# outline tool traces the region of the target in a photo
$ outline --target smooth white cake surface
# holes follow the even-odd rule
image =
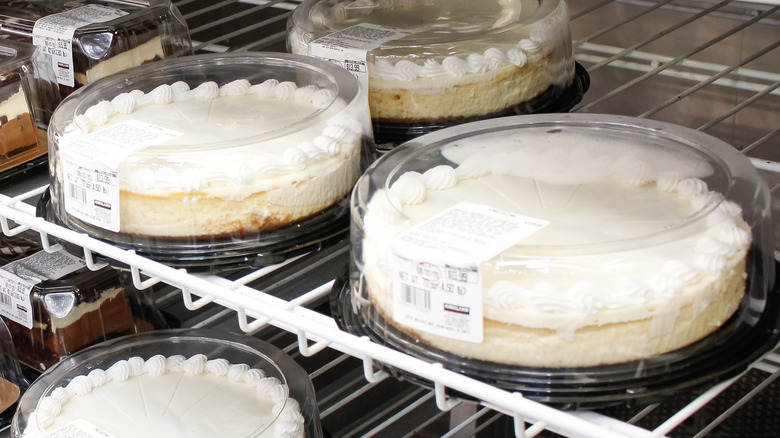
[[[129,121],[134,121],[177,132],[178,136],[158,145],[143,149],[126,158],[119,168],[122,184],[130,190],[154,194],[206,191],[214,192],[215,196],[240,198],[275,185],[274,179],[284,175],[304,171],[307,167],[336,156],[348,156],[354,153],[361,129],[358,122],[346,119],[332,120],[324,117],[321,123],[300,127],[295,125],[324,111],[334,113],[343,108],[343,103],[336,101],[332,91],[311,86],[299,87],[293,83],[270,80],[254,85],[245,79],[221,86],[210,81],[192,89],[184,82],[161,86],[148,93],[137,91],[125,93],[87,109],[64,134],[63,141],[72,141],[90,133]],[[220,189],[239,190],[220,195]]]
[[[429,259],[458,263],[468,259],[479,265],[486,335],[482,345],[416,331],[414,335],[446,350],[482,359],[539,366],[589,365],[638,359],[685,345],[716,329],[739,307],[744,289],[744,260],[751,241],[751,231],[742,218],[740,206],[709,189],[703,179],[712,175],[714,169],[698,156],[673,150],[626,145],[624,141],[604,139],[595,140],[564,133],[528,133],[518,138],[499,134],[462,139],[442,147],[441,153],[452,164],[436,166],[424,172],[399,172],[391,187],[373,193],[364,220],[363,262],[370,298],[388,320],[393,314],[393,266],[399,256],[423,262]],[[426,247],[399,245],[399,236],[463,202],[543,221],[547,224],[516,242],[510,242],[495,256],[482,258],[469,251],[440,242]],[[518,332],[535,331],[512,349],[515,328]],[[642,324],[641,330],[611,328],[623,324]],[[469,226],[460,224],[465,236],[469,237]],[[480,224],[470,225],[477,236]]]
[[[37,409],[30,414],[23,437],[39,437],[79,420],[84,420],[116,438],[131,437],[268,437],[291,438],[304,436],[303,417],[295,400],[288,397],[286,386],[276,378],[268,377],[260,370],[241,364],[231,364],[223,359],[208,360],[202,354],[186,359],[181,356],[166,357],[158,355],[146,360],[136,357],[121,361],[104,370],[96,369],[72,379],[66,386],[57,388],[49,395],[40,400]]]

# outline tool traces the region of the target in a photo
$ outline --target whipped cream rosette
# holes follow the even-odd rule
[[[96,433],[117,438],[140,436],[194,437],[241,436],[284,438],[322,437],[311,381],[307,375],[290,357],[271,345],[249,337],[203,331],[162,331],[151,334],[130,336],[113,342],[100,344],[77,354],[44,373],[23,397],[12,424],[13,437],[42,437],[52,433]]]
[[[666,378],[669,367],[711,368],[711,352],[745,348],[742,342],[759,332],[765,341],[777,325],[777,317],[755,311],[776,305],[768,292],[774,273],[771,248],[766,248],[768,204],[766,188],[749,161],[729,146],[703,134],[663,123],[600,115],[535,115],[470,123],[428,134],[383,156],[358,182],[352,204],[355,248],[344,325],[410,353],[514,389],[529,385],[530,395],[558,402],[620,400],[639,377]],[[582,394],[572,394],[565,385],[579,376],[592,376]],[[702,373],[712,376],[735,369],[732,364]],[[769,346],[751,341],[753,359]],[[539,368],[547,377],[539,381]]]
[[[368,88],[369,104],[378,145],[401,142],[435,129],[466,121],[505,115],[568,110],[577,103],[587,87],[583,78],[575,72],[566,6],[562,1],[492,0],[484,2],[426,0],[400,1],[308,0],[294,11],[288,25],[288,47],[293,52],[335,61],[362,78]]]
[[[165,61],[161,64],[128,71],[128,78],[107,78],[64,102],[54,117],[52,158],[52,215],[65,225],[128,247],[135,247],[160,261],[189,266],[230,265],[248,263],[259,254],[283,257],[291,247],[303,249],[337,237],[345,232],[346,198],[366,161],[370,130],[366,106],[354,77],[329,63],[294,55],[253,53],[249,54],[206,55]]]

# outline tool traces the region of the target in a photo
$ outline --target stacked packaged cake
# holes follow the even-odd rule
[[[52,113],[60,101],[60,94],[52,68],[43,55],[33,45],[7,40],[0,40],[0,180],[6,180],[46,161],[47,148],[46,129]]]
[[[43,1],[9,1],[0,6],[0,34],[7,38],[32,44],[39,48],[48,58],[64,96],[76,89],[97,79],[135,66],[166,58],[191,54],[191,44],[186,24],[175,6],[168,0],[151,0],[147,2],[98,0],[47,0]]]
[[[88,268],[84,260],[61,250],[48,253],[33,238],[0,236],[0,317],[9,328],[19,361],[40,373],[71,354],[96,343],[129,334],[167,327],[167,323],[151,298],[134,288],[128,274],[106,266],[94,272]]]
[[[310,0],[302,3],[293,13],[288,24],[288,49],[292,52],[316,57],[337,63],[361,79],[367,89],[376,143],[383,150],[425,133],[463,122],[505,115],[560,111],[566,111],[578,103],[587,86],[587,74],[583,71],[576,74],[566,4],[558,0],[527,1],[523,0],[474,2],[465,0],[449,1],[434,0],[396,1]]]
[[[346,199],[370,155],[370,126],[364,97],[355,79],[348,72],[324,61],[296,55],[263,53],[203,55],[164,60],[95,82],[63,101],[53,118],[50,130],[51,203],[47,210],[49,219],[171,265],[212,272],[230,268],[267,265],[344,238],[348,229],[348,205]]]
[[[774,277],[767,188],[750,162],[733,148],[712,137],[674,125],[615,116],[562,114],[518,116],[470,123],[427,134],[384,155],[357,183],[352,205],[353,252],[350,279],[336,309],[343,328],[405,352],[534,399],[570,408],[617,403],[648,403],[701,382],[711,383],[734,375],[778,343],[777,293],[768,293]]]

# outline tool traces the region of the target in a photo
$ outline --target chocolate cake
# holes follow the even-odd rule
[[[101,77],[129,68],[165,58],[188,54],[192,51],[186,24],[174,5],[167,0],[153,0],[144,5],[135,2],[97,1],[77,0],[73,1],[53,0],[45,2],[11,1],[0,6],[0,36],[38,45],[45,53],[56,56],[52,63],[58,78],[63,97],[76,89]],[[55,14],[60,14],[65,21],[84,19],[84,24],[75,29],[69,45],[57,44],[37,33],[36,23],[43,19],[50,19]],[[109,16],[116,18],[103,22],[89,22],[94,15],[90,10],[108,11]],[[67,62],[57,62],[58,52],[63,48],[72,51],[72,59]],[[59,43],[70,38],[63,37]]]
[[[12,78],[10,84],[0,89],[0,157],[9,158],[36,148],[42,153],[46,153],[46,142],[39,143],[38,139],[42,134],[39,129],[27,105],[27,98],[17,77],[15,82]]]
[[[32,45],[0,39],[0,173],[46,156],[47,151],[47,140],[46,127],[51,114],[60,101],[60,97],[53,71],[42,55]]]
[[[119,336],[136,332],[135,326],[128,297],[118,281],[116,271],[107,267],[95,272],[83,268],[64,280],[47,280],[35,286],[31,294],[34,321],[32,330],[14,321],[4,318],[11,333],[20,362],[42,371],[57,363],[60,359],[87,346]]]
[[[91,272],[80,259],[71,272],[57,279],[47,279],[46,275],[55,276],[47,272],[47,265],[58,265],[58,261],[42,261],[40,256],[57,257],[40,252],[40,246],[24,238],[10,238],[0,235],[0,270],[34,283],[36,279],[44,279],[31,287],[28,310],[26,304],[13,303],[17,312],[31,312],[31,328],[24,324],[24,318],[12,317],[4,313],[2,317],[11,334],[19,361],[37,370],[44,371],[66,356],[90,345],[123,335],[151,329],[152,325],[135,318],[142,313],[138,310],[141,306],[132,291],[127,289],[120,272],[110,267]],[[0,296],[8,306],[9,297],[5,291]],[[67,256],[71,261],[74,256]]]

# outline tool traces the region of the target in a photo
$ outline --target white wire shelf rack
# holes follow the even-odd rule
[[[772,384],[780,372],[780,355],[772,352],[743,375],[687,397],[680,406],[652,405],[634,412],[565,412],[525,399],[522,394],[504,391],[338,330],[335,320],[313,309],[326,301],[334,280],[332,266],[347,260],[348,248],[344,242],[317,254],[307,254],[279,265],[259,269],[238,278],[189,274],[37,218],[34,204],[45,188],[45,180],[25,183],[23,190],[0,190],[0,228],[8,236],[30,229],[38,231],[47,250],[56,250],[55,237],[80,246],[91,269],[100,268],[93,257],[95,253],[127,264],[137,287],[144,289],[165,285],[165,294],[158,297],[159,302],[175,303],[197,316],[182,323],[191,327],[226,325],[252,335],[278,338],[287,352],[300,360],[316,362],[309,375],[328,390],[317,391],[323,423],[343,424],[333,436],[432,436],[455,437],[495,435],[495,423],[507,423],[506,434],[520,436],[615,437],[708,436],[763,393],[778,390]],[[780,53],[780,7],[774,4],[679,0],[569,0],[576,59],[590,72],[591,88],[574,111],[611,113],[671,121],[712,134],[741,149],[764,174],[776,197],[780,195]],[[282,51],[285,47],[285,21],[299,1],[233,0],[175,0],[190,27],[197,52],[215,52],[257,50]],[[434,390],[408,385],[398,391],[397,383],[376,365],[382,362],[434,382]],[[749,388],[705,419],[689,423],[739,385]],[[350,420],[355,405],[370,397],[383,402],[366,416]],[[449,387],[481,400],[481,404],[460,403],[444,395]],[[304,284],[289,296],[277,292],[295,282]]]

